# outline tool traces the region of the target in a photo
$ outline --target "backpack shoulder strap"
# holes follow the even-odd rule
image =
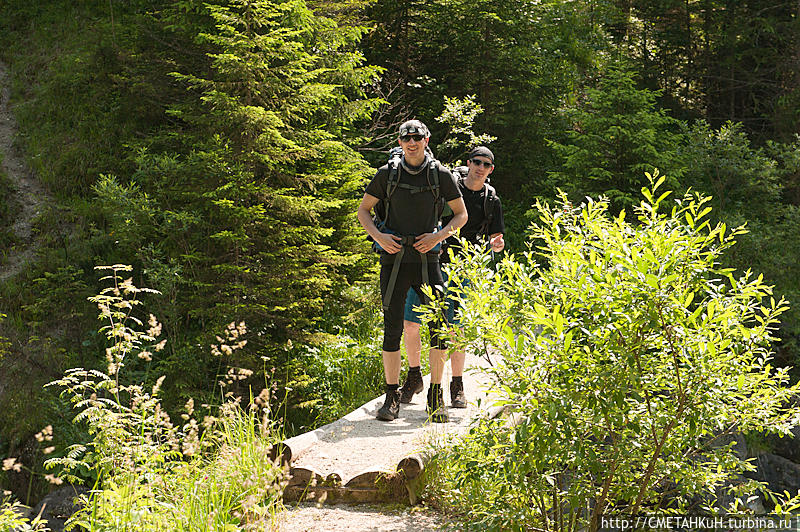
[[[399,168],[399,158],[395,157],[388,161],[388,171],[389,173],[387,178],[386,193],[383,201],[384,205],[384,222],[388,221],[390,203],[392,195],[396,190],[399,184],[400,173]]]
[[[484,185],[484,196],[483,209],[484,219],[481,225],[480,233],[483,233],[488,239],[490,229],[494,216],[497,197],[496,192],[493,186],[486,182]]]
[[[431,190],[434,196],[434,201],[435,215],[437,221],[441,219],[445,204],[444,198],[441,194],[439,167],[440,163],[434,158],[429,165],[428,175],[429,179],[428,179]]]
[[[490,219],[494,216],[495,205],[497,198],[496,191],[493,186],[488,183],[484,183],[485,192],[483,209],[484,207],[484,214],[485,218]]]

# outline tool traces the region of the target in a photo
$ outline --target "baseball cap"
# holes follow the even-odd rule
[[[402,124],[399,128],[398,132],[398,136],[401,137],[412,134],[420,134],[426,137],[430,137],[430,132],[425,124],[418,120],[408,120]]]

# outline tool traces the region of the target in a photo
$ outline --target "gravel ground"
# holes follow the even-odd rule
[[[313,504],[304,503],[287,510],[280,515],[278,523],[280,532],[331,532],[346,531],[350,532],[383,531],[414,532],[443,531],[456,531],[463,530],[442,516],[421,507],[404,507],[380,505],[331,505],[319,507]]]
[[[467,370],[464,375],[464,387],[470,405],[465,409],[449,409],[450,423],[429,423],[426,411],[426,396],[430,375],[424,375],[424,390],[413,397],[412,404],[401,405],[399,418],[391,422],[375,420],[375,412],[383,404],[384,395],[360,407],[336,422],[291,440],[306,439],[304,443],[296,448],[299,456],[292,462],[292,466],[312,469],[325,476],[332,472],[339,472],[344,482],[365,471],[392,471],[405,456],[423,451],[431,441],[465,432],[474,418],[484,412],[491,403],[487,398],[488,377],[472,369],[486,363],[481,359],[468,353],[466,363]],[[444,385],[445,402],[449,405],[450,363],[445,366]],[[480,407],[476,404],[479,397],[481,401]]]

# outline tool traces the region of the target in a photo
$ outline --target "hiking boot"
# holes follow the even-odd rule
[[[467,406],[466,396],[465,395],[463,385],[463,381],[458,382],[456,381],[452,381],[450,386],[451,408],[466,408]]]
[[[447,410],[443,400],[443,394],[441,386],[433,387],[433,386],[428,390],[428,394],[426,411],[431,421],[435,423],[447,423],[449,420]]]
[[[400,398],[400,394],[399,390],[386,390],[386,398],[383,406],[378,411],[376,415],[376,419],[383,421],[391,421],[395,419],[399,416]]]
[[[413,396],[414,395],[423,391],[423,382],[421,374],[418,370],[413,372],[410,371],[407,376],[405,381],[400,389],[400,403],[406,404],[411,403]]]

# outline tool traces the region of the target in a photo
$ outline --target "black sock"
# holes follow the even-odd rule
[[[430,387],[431,392],[433,393],[437,393],[441,388],[441,384],[431,384]]]
[[[462,376],[454,377],[456,376],[452,377],[452,383],[455,384],[462,384],[463,382],[463,378]]]
[[[386,384],[386,392],[396,392],[399,388],[399,384]]]
[[[417,366],[413,367],[409,367],[408,373],[421,373],[421,368],[420,366]]]

